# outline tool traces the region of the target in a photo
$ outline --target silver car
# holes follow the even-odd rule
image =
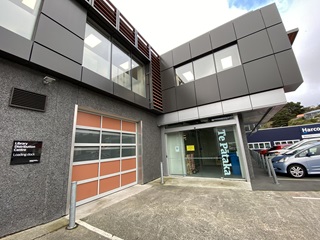
[[[284,173],[296,178],[301,178],[309,174],[320,174],[320,142],[315,144],[304,148],[292,155],[284,155],[283,158],[277,160],[273,162],[273,166],[276,172],[280,173]]]

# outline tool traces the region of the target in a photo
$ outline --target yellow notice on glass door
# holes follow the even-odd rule
[[[188,151],[195,151],[195,146],[193,145],[188,145],[186,146],[187,150]]]

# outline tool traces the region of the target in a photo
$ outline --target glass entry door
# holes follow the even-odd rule
[[[184,146],[182,134],[181,132],[176,132],[178,133],[173,133],[167,134],[167,158],[169,166],[169,171],[171,175],[186,175],[185,166],[184,156],[185,156]]]
[[[197,177],[224,178],[237,178],[241,177],[240,165],[235,138],[233,126],[228,126],[224,127],[217,127],[189,130],[180,132],[170,133],[167,134],[167,153],[169,168],[169,173],[173,175],[180,174]]]

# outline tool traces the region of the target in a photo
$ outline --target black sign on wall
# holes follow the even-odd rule
[[[20,164],[39,163],[40,161],[41,154],[42,148],[42,141],[14,141],[13,144],[12,151],[11,160],[10,164],[13,165]]]

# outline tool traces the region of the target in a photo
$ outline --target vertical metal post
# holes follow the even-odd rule
[[[275,171],[273,167],[273,165],[271,159],[272,158],[267,158],[267,163],[269,164],[272,176],[273,176],[273,181],[274,179],[275,184],[279,184]]]
[[[163,162],[160,163],[161,177],[161,184],[164,184],[164,180],[163,171]]]
[[[271,167],[274,168],[272,167],[274,166],[270,166],[269,162],[268,161],[269,157],[266,156],[265,158],[264,156],[264,160],[267,166],[268,173],[269,177],[272,177],[271,172]]]
[[[67,227],[68,230],[71,230],[77,227],[78,226],[75,222],[76,210],[76,194],[77,182],[75,181],[71,183],[71,195],[70,199],[69,216],[69,225]]]

